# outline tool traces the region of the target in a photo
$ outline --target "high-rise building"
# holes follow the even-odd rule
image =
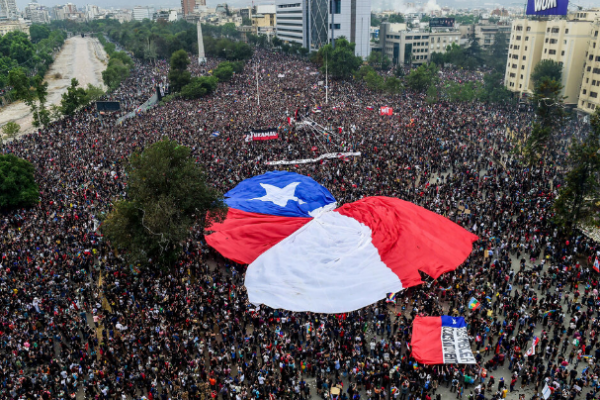
[[[352,0],[346,3],[339,0],[277,0],[276,5],[276,33],[279,38],[285,41],[298,43],[310,50],[316,50],[335,39],[343,36],[355,44],[355,54],[364,58],[368,57],[370,50],[370,37],[369,30],[370,26],[371,4],[370,0]]]
[[[0,0],[0,19],[17,19],[19,12],[15,0]]]
[[[586,113],[592,113],[595,109],[600,107],[600,39],[599,35],[600,29],[600,18],[596,18],[589,26],[588,40],[588,44],[585,55],[584,67],[582,80],[577,107],[577,111],[582,111]]]
[[[194,0],[181,0],[181,4],[184,17],[185,16],[186,16],[193,12],[196,4],[196,1]]]
[[[534,83],[531,78],[531,74],[538,63],[542,60],[552,60],[562,64],[562,73],[561,82],[563,86],[562,93],[565,97],[565,105],[577,105],[584,74],[588,72],[593,72],[592,62],[583,56],[594,41],[593,36],[593,26],[600,16],[600,9],[587,11],[579,11],[569,15],[565,18],[558,18],[547,20],[536,20],[520,19],[513,22],[512,26],[505,79],[505,86],[511,91],[521,94],[532,94],[534,90]],[[587,66],[592,68],[587,72]]]
[[[133,10],[133,12],[132,19],[138,21],[142,21],[146,19],[152,20],[154,15],[155,11],[154,7],[148,6],[135,6]]]

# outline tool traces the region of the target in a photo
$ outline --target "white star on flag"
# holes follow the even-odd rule
[[[283,188],[279,188],[273,185],[260,183],[260,186],[264,188],[266,192],[264,196],[257,198],[249,199],[252,200],[260,200],[265,202],[269,201],[281,207],[286,207],[288,201],[295,201],[301,204],[305,204],[305,202],[295,196],[295,190],[297,186],[300,182],[294,182],[289,184]]]

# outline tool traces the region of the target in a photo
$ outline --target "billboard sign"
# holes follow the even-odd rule
[[[526,14],[529,15],[543,16],[554,15],[567,15],[568,0],[528,0]]]
[[[431,18],[429,22],[429,26],[433,28],[439,27],[450,28],[454,27],[455,19],[453,18]]]
[[[98,101],[96,102],[97,110],[100,111],[105,111],[111,112],[120,110],[120,102],[110,101]]]

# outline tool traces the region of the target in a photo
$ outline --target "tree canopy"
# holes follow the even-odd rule
[[[126,197],[115,202],[114,207],[102,225],[102,231],[115,247],[125,251],[124,256],[131,262],[167,267],[175,260],[181,249],[181,244],[188,236],[192,226],[204,227],[208,214],[218,220],[224,217],[227,208],[220,193],[207,185],[205,173],[191,156],[190,149],[175,142],[166,139],[148,146],[142,153],[134,153],[130,158],[126,170],[129,176]]]
[[[355,56],[355,44],[349,42],[346,38],[342,37],[335,40],[335,50],[331,44],[327,44],[318,50],[317,57],[322,63],[321,72],[325,73],[327,68],[327,73],[334,78],[350,78],[358,69],[362,63],[361,57]]]
[[[34,166],[28,161],[17,157],[11,154],[0,155],[0,209],[8,209],[22,207],[32,206],[38,203],[39,199],[39,189],[34,177]]]
[[[534,68],[533,72],[531,74],[531,78],[535,86],[538,86],[545,78],[556,81],[556,82],[560,82],[562,78],[562,68],[561,64],[553,60],[545,59],[539,62]]]

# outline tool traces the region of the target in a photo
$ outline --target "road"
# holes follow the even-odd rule
[[[49,83],[47,106],[60,103],[61,96],[67,89],[72,78],[76,78],[81,86],[86,87],[89,83],[104,88],[101,75],[107,64],[107,56],[98,40],[94,38],[75,36],[66,40],[61,50],[46,75],[44,80]],[[16,102],[0,110],[0,126],[12,121],[20,125],[21,129],[20,133],[29,133],[34,131],[32,114],[28,106],[23,102]]]

